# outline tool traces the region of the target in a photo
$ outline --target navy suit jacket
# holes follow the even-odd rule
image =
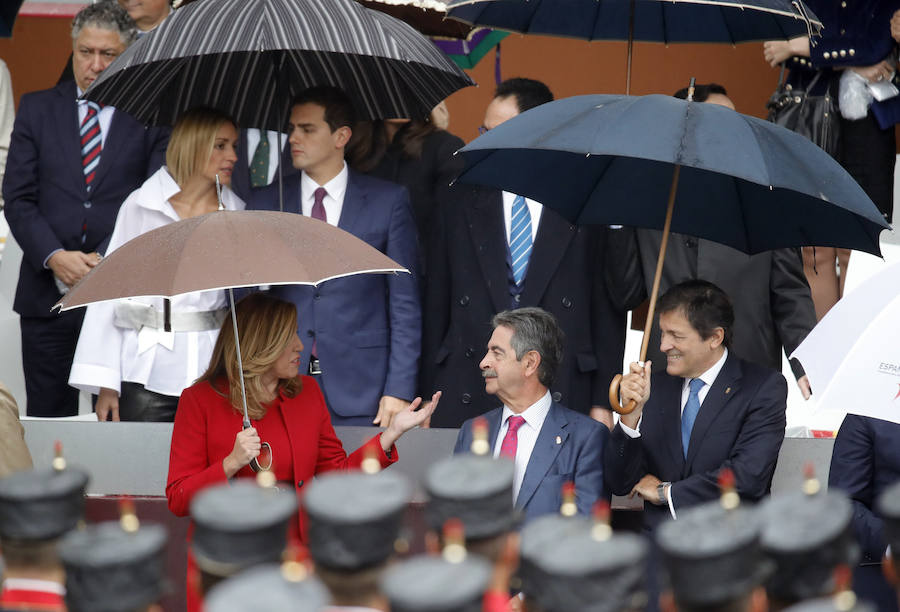
[[[298,312],[298,324],[304,347],[301,357],[301,372],[306,371],[314,338],[323,373],[320,383],[330,409],[341,417],[375,416],[381,395],[388,395],[408,400],[415,397],[421,338],[421,309],[418,285],[418,255],[416,231],[406,188],[350,171],[338,227],[362,239],[409,270],[411,274],[365,274],[330,280],[317,287],[295,285],[275,286],[270,292],[296,304]],[[284,211],[301,213],[301,173],[284,179]],[[253,191],[250,207],[254,209],[278,210],[278,182]]]
[[[781,373],[739,359],[731,352],[700,407],[692,432],[687,459],[683,454],[681,438],[681,396],[684,379],[663,373],[652,375],[651,396],[644,406],[639,438],[630,438],[617,423],[604,454],[606,481],[613,494],[626,496],[643,476],[649,473],[664,481],[672,482],[671,494],[675,511],[719,498],[720,494],[717,479],[721,468],[730,467],[735,475],[737,490],[743,500],[755,502],[768,494],[785,431],[787,386]],[[644,503],[644,526],[651,529],[671,514],[667,506]]]
[[[884,536],[882,519],[874,513],[875,502],[882,492],[900,479],[900,424],[858,415],[848,414],[843,421],[834,444],[829,476],[829,486],[845,491],[852,501],[854,509],[853,525],[857,540],[862,547],[862,563],[881,563],[887,544]]]
[[[584,415],[568,409],[553,401],[531,455],[515,505],[524,512],[527,521],[543,515],[558,513],[562,502],[562,486],[569,481],[576,483],[576,503],[579,514],[590,515],[595,502],[602,499],[610,500],[604,484],[603,450],[608,441],[609,431],[604,425]],[[472,442],[472,426],[474,419],[465,421],[460,429],[453,454],[469,452]],[[501,424],[502,407],[487,412],[484,416],[487,420],[490,437],[490,449],[494,448]]]
[[[7,219],[13,234],[24,252],[13,309],[22,316],[39,317],[57,316],[49,310],[61,296],[55,285],[52,272],[44,267],[44,260],[56,249],[103,252],[113,229],[119,208],[129,194],[163,164],[168,130],[145,127],[124,112],[116,111],[112,118],[90,194],[86,188],[82,167],[75,82],[69,80],[51,89],[26,94],[22,97],[12,133],[3,187]],[[86,241],[81,243],[82,223],[87,223]]]

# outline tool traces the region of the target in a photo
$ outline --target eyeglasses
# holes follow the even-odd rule
[[[257,458],[252,459],[249,465],[254,472],[266,471],[271,469],[273,456],[272,450],[270,444],[267,442],[262,442],[260,452]]]

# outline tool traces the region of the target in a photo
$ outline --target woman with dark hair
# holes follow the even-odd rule
[[[98,395],[95,410],[100,421],[173,421],[181,392],[194,381],[208,362],[227,305],[223,290],[184,294],[167,300],[160,298],[135,298],[91,305],[87,308],[69,379],[69,385]],[[166,163],[126,199],[119,211],[107,254],[133,238],[165,225],[218,210],[221,205],[216,182],[221,185],[221,204],[228,210],[243,210],[246,204],[229,189],[232,170],[236,160],[237,130],[235,122],[228,116],[212,109],[198,108],[183,113],[174,127],[166,151]]]

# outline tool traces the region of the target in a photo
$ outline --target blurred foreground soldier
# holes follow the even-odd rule
[[[666,356],[666,371],[651,375],[651,363],[633,364],[620,385],[622,400],[635,400],[635,410],[620,417],[604,455],[604,476],[614,495],[639,494],[644,500],[644,525],[650,530],[667,517],[680,518],[681,510],[718,498],[717,478],[724,467],[733,470],[741,499],[756,502],[768,494],[785,431],[787,386],[782,373],[749,363],[730,351],[735,322],[731,301],[721,289],[706,281],[694,280],[671,287],[659,300],[657,308],[662,336],[660,348]]]
[[[520,578],[524,595],[526,612],[619,612],[643,610],[648,601],[645,588],[647,545],[644,539],[634,534],[613,534],[608,522],[608,505],[604,517],[593,521],[585,517],[547,516],[539,518],[522,529]]]
[[[262,612],[319,612],[328,601],[328,590],[314,577],[308,575],[306,570],[301,564],[291,561],[280,565],[265,565],[251,569],[234,578],[228,580],[212,589],[204,605],[205,612],[244,612],[255,610]]]
[[[800,603],[784,610],[791,612],[876,612],[877,608],[869,602],[863,601],[858,599],[855,593],[851,591],[843,591],[832,597],[815,599]]]
[[[762,585],[772,565],[765,559],[760,542],[761,529],[759,513],[741,506],[730,472],[725,472],[722,479],[725,483],[721,500],[704,504],[681,513],[677,521],[669,521],[661,525],[656,534],[656,539],[667,575],[669,587],[660,598],[660,609],[664,612],[764,612],[767,608],[766,594]]]
[[[304,498],[304,506],[308,519],[308,547],[316,568],[316,575],[329,589],[334,606],[328,609],[335,612],[342,610],[387,612],[389,608],[386,600],[379,590],[378,581],[394,556],[397,548],[403,549],[406,541],[400,541],[403,518],[411,495],[410,486],[400,474],[385,472],[372,474],[347,472],[330,474],[319,478],[310,487]]]
[[[475,555],[468,554],[461,540],[455,540],[445,543],[443,557],[417,556],[388,569],[381,582],[381,589],[389,600],[391,612],[482,612],[483,597],[488,587],[491,576],[491,566],[487,561]]]
[[[759,507],[762,529],[762,545],[765,553],[776,567],[766,583],[770,611],[774,612],[806,600],[830,596],[850,587],[851,572],[859,557],[859,549],[851,529],[852,507],[846,496],[839,491],[825,491],[814,477],[807,477],[802,491],[772,496]]]
[[[293,491],[281,492],[273,486],[260,486],[250,480],[212,487],[198,494],[191,504],[191,516],[194,526],[191,554],[199,574],[199,584],[191,579],[191,556],[189,562],[188,590],[199,587],[200,595],[205,595],[215,584],[248,568],[262,564],[279,562],[287,546],[289,523],[297,510],[297,500]],[[265,471],[259,480],[265,485],[274,485],[272,473]],[[268,477],[272,478],[272,483],[264,481]]]
[[[900,599],[900,565],[895,560],[895,555],[900,555],[900,481],[885,490],[879,498],[877,503],[879,512],[883,518],[884,524],[885,537],[889,547],[883,561],[883,571],[886,579],[897,591]]]
[[[140,525],[130,504],[125,507],[120,521],[109,521],[71,532],[60,542],[59,551],[66,573],[66,601],[69,612],[161,612],[162,608],[158,603],[165,591],[165,548],[167,537],[165,528],[159,525]]]
[[[88,474],[76,468],[67,468],[61,456],[57,456],[49,470],[19,472],[0,481],[0,546],[6,566],[5,579],[0,597],[0,610],[43,611],[64,611],[65,574],[57,552],[58,539],[76,526],[83,516],[85,491],[88,481]]]

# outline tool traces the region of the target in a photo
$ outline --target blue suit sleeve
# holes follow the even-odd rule
[[[643,437],[631,438],[622,430],[620,425],[616,424],[606,442],[603,452],[603,463],[605,482],[606,487],[612,494],[621,496],[629,494],[638,481],[647,473],[646,464],[643,451]]]
[[[852,501],[853,507],[853,528],[862,550],[862,561],[876,563],[881,561],[886,548],[882,521],[872,510],[875,500],[874,486],[875,456],[874,439],[870,420],[856,415],[847,415],[840,428],[834,445],[829,476],[829,486],[845,491]]]

